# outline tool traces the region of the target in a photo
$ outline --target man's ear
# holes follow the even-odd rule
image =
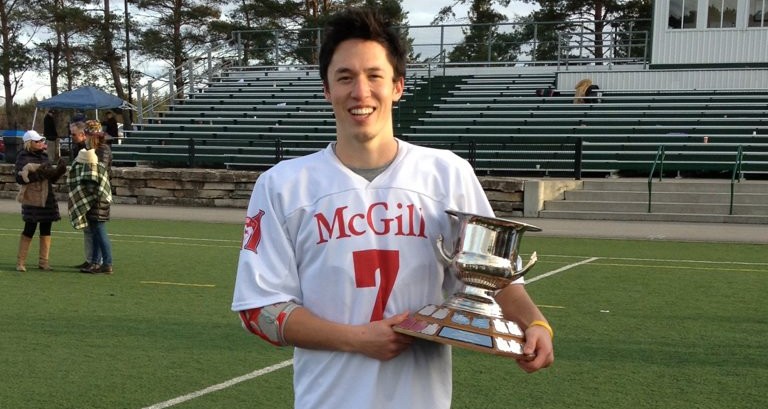
[[[404,77],[401,77],[395,81],[393,93],[393,101],[397,102],[398,101],[399,101],[403,94],[404,90]]]
[[[330,102],[331,101],[330,96],[330,92],[328,88],[328,84],[327,81],[324,81],[323,84],[323,91],[325,99]]]

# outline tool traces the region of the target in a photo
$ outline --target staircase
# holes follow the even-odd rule
[[[565,191],[562,199],[545,201],[543,208],[539,213],[540,218],[561,219],[688,222],[768,224],[768,181],[762,180],[753,181],[745,180],[734,184],[733,211],[731,215],[731,183],[727,180],[697,179],[654,179],[651,185],[651,204],[649,213],[649,187],[647,179],[616,179],[607,178],[584,180],[582,189]]]

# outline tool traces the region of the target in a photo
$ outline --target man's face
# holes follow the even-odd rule
[[[382,136],[392,136],[392,104],[402,96],[404,85],[403,78],[395,80],[393,68],[388,59],[385,48],[377,42],[357,39],[350,39],[339,44],[328,67],[328,83],[324,90],[326,99],[332,104],[336,120],[338,139],[353,138],[361,143]]]
[[[71,138],[73,143],[79,144],[84,142],[86,138],[86,136],[83,132],[78,130],[74,125],[70,125],[70,133],[72,136]]]

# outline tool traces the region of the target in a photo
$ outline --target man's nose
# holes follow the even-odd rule
[[[358,99],[362,99],[370,95],[371,90],[370,89],[370,83],[366,77],[362,76],[356,78],[353,83],[351,93],[353,97]]]

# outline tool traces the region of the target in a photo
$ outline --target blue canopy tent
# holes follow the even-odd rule
[[[41,108],[54,109],[52,108],[65,109],[96,110],[98,115],[98,109],[122,108],[133,109],[132,105],[116,96],[112,95],[92,86],[87,86],[65,92],[44,100],[37,103],[35,113],[33,119],[33,128],[37,114],[37,108]]]

